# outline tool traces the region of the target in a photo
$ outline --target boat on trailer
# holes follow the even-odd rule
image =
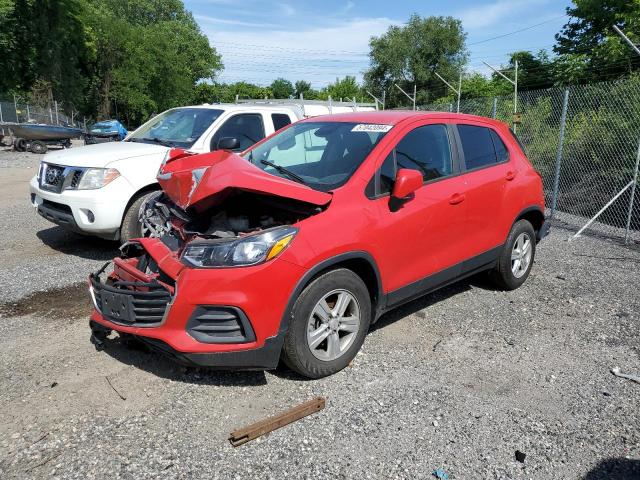
[[[49,145],[60,145],[66,148],[71,147],[71,138],[80,138],[82,135],[82,130],[77,128],[54,125],[40,124],[10,124],[8,128],[13,138],[13,146],[18,151],[30,151],[34,153],[42,154],[46,152]]]

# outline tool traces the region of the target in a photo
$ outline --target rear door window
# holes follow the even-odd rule
[[[290,124],[291,124],[291,120],[287,114],[277,113],[273,113],[271,116],[274,127],[274,131],[277,131],[286,126]]]
[[[465,160],[466,170],[471,170],[497,164],[497,158],[492,137],[492,131],[485,127],[459,124],[457,127],[461,142]]]
[[[211,143],[213,151],[221,138],[230,137],[237,138],[240,144],[239,150],[242,151],[248,148],[265,137],[265,133],[263,120],[261,114],[237,114],[228,119],[218,130],[215,134]]]

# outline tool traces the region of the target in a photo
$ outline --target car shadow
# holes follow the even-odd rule
[[[408,316],[415,314],[426,319],[426,315],[422,310],[469,290],[473,287],[488,290],[495,291],[499,290],[492,282],[486,272],[482,272],[438,290],[401,305],[383,314],[370,328],[370,332],[384,328]]]
[[[598,464],[583,477],[583,480],[636,480],[640,479],[640,460],[636,460],[623,458],[609,458],[599,462]]]
[[[156,376],[179,382],[219,386],[259,386],[268,384],[265,371],[249,371],[217,370],[202,368],[186,367],[146,346],[143,342],[127,339],[114,334],[104,340],[104,348],[103,352],[120,362],[148,372]],[[454,296],[469,290],[473,287],[491,290],[497,290],[485,273],[481,273],[409,302],[386,313],[370,328],[370,332],[383,328],[412,314],[419,314],[422,310]],[[297,381],[314,381],[291,370],[281,361],[277,368],[268,372],[273,375],[286,380]]]
[[[59,226],[49,228],[38,231],[36,235],[44,244],[53,249],[67,255],[71,255],[86,259],[95,260],[110,260],[118,255],[118,242],[106,240],[95,237],[81,235],[67,230]]]
[[[393,309],[382,315],[375,324],[371,325],[369,333],[386,327],[413,314],[419,315],[423,318],[426,318],[426,314],[421,314],[422,310],[454,296],[469,290],[473,287],[494,291],[498,289],[491,281],[486,272],[483,272],[445,287],[430,294],[425,295]],[[276,376],[287,380],[300,381],[306,381],[313,380],[298,374],[290,369],[281,361],[277,369],[269,372]]]
[[[235,371],[217,370],[202,368],[186,367],[146,346],[143,342],[112,335],[104,340],[104,349],[101,351],[119,362],[150,373],[155,376],[178,382],[201,385],[220,386],[259,386],[267,384],[265,371]]]

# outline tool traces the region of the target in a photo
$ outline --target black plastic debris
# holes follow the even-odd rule
[[[518,462],[523,463],[525,462],[526,455],[525,453],[518,450],[516,450],[515,453],[515,458]]]

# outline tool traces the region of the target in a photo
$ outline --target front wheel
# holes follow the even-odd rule
[[[516,222],[513,226],[508,236],[497,264],[492,273],[493,278],[496,284],[506,290],[513,290],[521,286],[528,277],[534,261],[536,246],[536,235],[532,224],[528,221],[523,219]]]
[[[131,203],[126,212],[123,219],[120,232],[120,240],[122,244],[134,238],[140,238],[145,236],[139,217],[141,206],[153,195],[158,193],[154,191],[139,196]]]
[[[355,356],[361,347],[369,328],[371,317],[371,300],[366,286],[360,277],[349,269],[336,269],[323,274],[317,278],[306,287],[297,299],[293,308],[291,324],[285,338],[283,349],[283,360],[291,369],[304,376],[311,378],[321,378],[335,373],[346,367]]]

